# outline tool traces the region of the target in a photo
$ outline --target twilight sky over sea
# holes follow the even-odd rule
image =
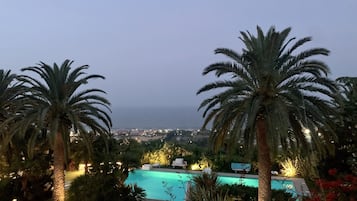
[[[248,1],[226,0],[183,0],[177,1],[149,0],[106,0],[102,1],[72,0],[54,1],[32,0],[30,1],[0,1],[0,22],[1,26],[0,37],[0,67],[19,74],[21,68],[34,65],[41,61],[49,64],[62,62],[67,58],[75,61],[74,66],[89,64],[91,69],[87,72],[104,75],[107,79],[95,81],[89,85],[105,90],[113,108],[113,115],[125,123],[138,108],[194,108],[191,113],[195,113],[199,104],[208,94],[196,96],[196,91],[205,84],[214,80],[213,76],[201,76],[203,68],[214,62],[225,60],[222,56],[214,55],[214,49],[221,47],[230,48],[240,53],[243,45],[239,39],[240,31],[249,31],[255,35],[257,24],[266,31],[272,24],[278,31],[292,26],[291,37],[301,38],[310,35],[314,39],[304,48],[323,47],[331,51],[330,56],[319,58],[330,66],[332,78],[343,76],[357,76],[355,53],[357,48],[357,26],[355,26],[357,17],[357,1],[353,0],[336,1],[330,0],[301,0],[297,1],[275,0],[268,1],[254,0]],[[133,108],[132,112],[118,109],[119,108],[129,109]],[[164,115],[163,123],[169,117]],[[119,115],[117,111],[124,113]]]

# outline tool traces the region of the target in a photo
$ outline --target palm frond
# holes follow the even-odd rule
[[[322,135],[315,132],[316,128],[324,128],[324,138],[336,139],[332,131],[330,117],[336,114],[333,102],[337,97],[338,88],[335,82],[326,77],[331,72],[324,62],[311,58],[317,56],[327,56],[330,52],[324,48],[312,48],[295,52],[308,42],[311,41],[311,37],[305,37],[294,42],[296,38],[288,38],[291,28],[287,28],[279,32],[272,27],[265,33],[258,25],[256,37],[248,31],[241,33],[239,39],[245,44],[241,54],[237,53],[233,49],[221,48],[216,49],[214,53],[225,55],[230,60],[211,64],[203,70],[203,75],[214,73],[217,80],[201,87],[196,94],[217,90],[216,94],[202,101],[198,109],[204,109],[204,127],[212,121],[212,131],[211,138],[215,151],[224,144],[227,139],[233,139],[229,143],[232,147],[239,141],[244,141],[248,147],[256,144],[256,123],[258,115],[263,117],[268,127],[267,134],[270,148],[273,154],[277,154],[282,150],[294,150],[298,153],[313,151],[319,151],[326,153],[324,146],[318,140]],[[302,131],[305,127],[314,130],[310,141],[306,136]],[[232,78],[222,79],[222,75],[227,75]],[[302,150],[305,146],[307,150]]]

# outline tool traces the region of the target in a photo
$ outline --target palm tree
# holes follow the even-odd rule
[[[313,150],[325,153],[330,150],[321,145],[331,145],[330,141],[336,137],[332,132],[322,132],[323,129],[332,130],[329,123],[329,116],[334,113],[333,105],[328,99],[334,98],[336,87],[334,82],[326,77],[330,69],[322,62],[311,57],[319,55],[328,55],[329,51],[323,48],[313,48],[294,54],[298,48],[310,41],[311,37],[305,37],[293,43],[296,38],[287,39],[291,29],[287,28],[280,32],[271,27],[265,35],[262,30],[258,25],[256,37],[248,32],[241,32],[241,40],[245,46],[240,54],[230,49],[219,48],[215,50],[215,54],[222,54],[228,57],[231,61],[214,63],[204,69],[203,75],[214,72],[217,78],[225,78],[206,85],[199,89],[197,94],[214,90],[219,90],[216,94],[202,101],[199,109],[205,108],[203,115],[205,119],[203,127],[212,121],[212,133],[213,147],[216,151],[229,137],[228,146],[237,143],[244,143],[246,150],[252,151],[256,146],[258,153],[259,187],[258,200],[270,200],[271,194],[271,157],[281,151],[300,151],[298,152]]]
[[[81,136],[77,136],[76,139],[72,140],[70,146],[71,150],[70,157],[69,155],[70,160],[76,164],[84,163],[84,174],[88,174],[89,172],[89,166],[88,166],[90,163],[93,155],[92,150],[87,151],[88,143],[88,142],[92,144],[93,144],[95,135],[89,134],[88,138],[86,139]]]
[[[33,134],[46,134],[49,138],[53,150],[54,182],[54,201],[64,201],[64,166],[67,154],[71,131],[77,132],[86,139],[90,130],[95,134],[108,134],[111,126],[111,119],[107,113],[110,104],[109,101],[100,95],[106,93],[102,90],[98,89],[80,89],[91,80],[96,78],[105,79],[100,75],[86,75],[84,71],[90,66],[86,65],[71,69],[72,61],[66,60],[59,66],[55,63],[51,66],[42,62],[37,66],[27,67],[22,69],[23,72],[31,72],[42,78],[42,80],[37,77],[31,77],[27,75],[23,75],[19,78],[28,88],[29,92],[23,96],[28,101],[17,123],[18,127],[17,131],[21,133],[30,126],[36,125],[39,132]]]
[[[357,102],[357,77],[340,77],[335,80],[341,85],[341,90],[340,90],[342,94],[344,106],[346,111],[351,111],[356,112],[357,107],[355,103]],[[357,119],[357,114],[353,113],[350,118]],[[344,116],[349,114],[343,114]]]
[[[16,81],[17,76],[16,74],[12,74],[10,70],[4,70],[0,69],[0,140],[1,138],[0,150],[3,151],[7,148],[10,138],[9,127],[11,124],[11,122],[7,120],[14,114],[19,107],[20,103],[19,97],[23,91],[23,88],[20,83]]]
[[[342,101],[343,105],[341,106],[342,110],[342,121],[339,125],[338,130],[339,138],[340,138],[336,146],[338,146],[334,159],[335,165],[339,164],[339,171],[352,172],[357,172],[357,165],[354,160],[354,158],[357,154],[357,99],[357,77],[340,77],[335,80],[341,85],[340,89],[342,96]]]
[[[12,74],[10,70],[5,71],[7,70],[0,69],[0,122],[4,122],[9,115],[9,114],[13,113],[14,109],[16,105],[15,104],[18,97],[21,92],[21,86],[16,80],[17,75],[16,74]]]

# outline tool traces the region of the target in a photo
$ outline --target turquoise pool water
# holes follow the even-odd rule
[[[185,197],[186,188],[187,182],[191,180],[197,174],[173,172],[168,172],[148,170],[135,170],[134,172],[130,172],[125,184],[133,184],[135,183],[142,188],[146,190],[147,198],[151,199],[183,201]],[[258,187],[258,180],[254,178],[242,178],[236,177],[218,176],[220,183],[225,184],[242,184],[247,186]],[[295,195],[295,189],[292,181],[288,180],[272,180],[272,189],[282,189]]]

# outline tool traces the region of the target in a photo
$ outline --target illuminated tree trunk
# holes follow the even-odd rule
[[[54,154],[54,183],[53,200],[56,201],[64,201],[65,195],[65,191],[64,186],[65,182],[64,171],[64,144],[62,136],[60,132],[58,132],[55,137]]]
[[[88,162],[89,161],[85,160],[85,164],[84,171],[85,175],[87,175],[89,173]]]
[[[267,140],[267,126],[264,117],[260,116],[257,119],[257,135],[258,157],[258,172],[259,170],[258,176],[259,180],[258,191],[258,201],[270,201],[271,199],[271,164],[270,151],[269,146]]]

